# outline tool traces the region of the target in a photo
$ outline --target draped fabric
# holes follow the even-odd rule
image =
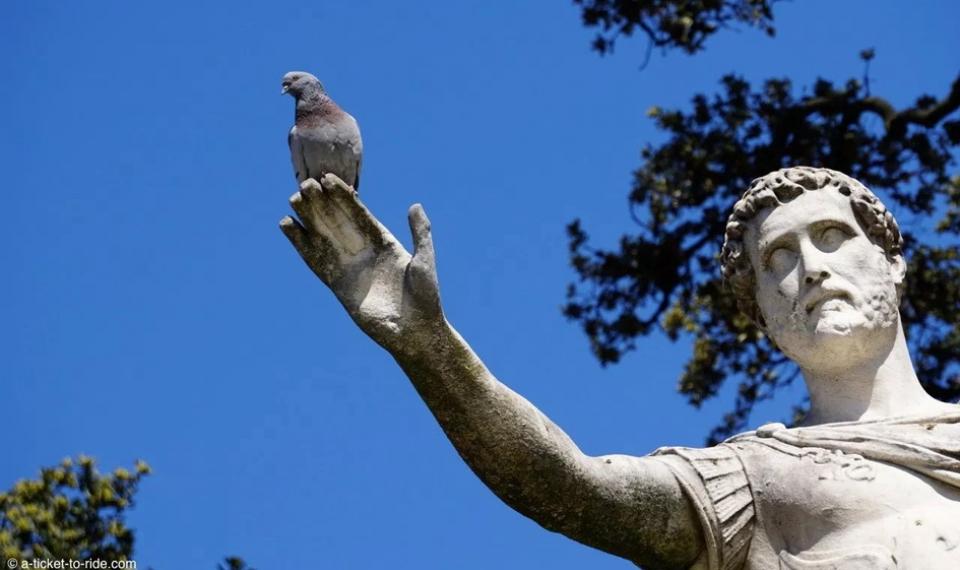
[[[873,421],[846,422],[794,428],[775,423],[736,436],[713,448],[663,447],[651,454],[668,465],[696,509],[703,529],[706,550],[693,569],[730,570],[742,568],[748,556],[753,535],[758,531],[753,493],[740,450],[758,444],[769,449],[774,456],[801,456],[812,453],[844,453],[860,462],[864,459],[894,465],[960,489],[960,405],[957,410],[934,416],[896,417]],[[780,567],[789,569],[854,568],[896,568],[898,563],[885,552],[874,552],[868,547],[859,547],[849,552],[828,552],[829,556],[821,560],[809,553],[799,556],[780,551]],[[855,480],[858,474],[851,470],[850,477]]]
[[[960,439],[953,430],[952,435],[945,433],[944,427],[960,424],[960,410],[955,412],[929,417],[903,417],[863,422],[848,422],[796,428],[787,428],[781,424],[768,424],[755,431],[738,435],[730,439],[728,444],[757,438],[761,440],[768,438],[799,448],[818,448],[856,454],[868,459],[884,462],[908,469],[960,489]]]

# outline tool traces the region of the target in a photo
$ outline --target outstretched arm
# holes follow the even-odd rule
[[[597,457],[586,456],[559,427],[522,397],[497,380],[445,318],[441,308],[429,221],[418,204],[408,214],[416,248],[412,257],[360,202],[353,190],[333,175],[326,175],[320,183],[305,181],[290,202],[300,221],[286,216],[280,226],[308,265],[334,293],[361,329],[394,356],[463,458],[488,487],[513,508],[551,530],[651,568],[688,568],[704,547],[698,519],[668,467],[655,460],[617,455]]]

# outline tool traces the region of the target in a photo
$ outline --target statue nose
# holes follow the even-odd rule
[[[827,253],[820,250],[814,245],[810,243],[801,244],[801,254],[802,258],[804,282],[809,285],[823,281],[830,277],[830,273],[827,266]]]
[[[829,272],[825,270],[822,270],[816,273],[807,272],[805,278],[806,284],[811,285],[815,283],[824,281],[830,276]]]

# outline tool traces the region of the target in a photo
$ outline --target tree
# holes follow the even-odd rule
[[[690,54],[703,50],[706,39],[721,29],[735,23],[744,24],[762,29],[769,36],[775,35],[771,5],[778,0],[573,0],[581,7],[584,26],[601,28],[593,42],[593,48],[602,54],[611,52],[618,37],[631,35],[638,29],[649,39],[649,47],[678,48]]]
[[[718,257],[729,211],[754,176],[797,164],[824,166],[851,174],[899,209],[932,220],[929,227],[903,231],[910,268],[902,316],[920,380],[932,395],[945,400],[960,397],[960,179],[955,168],[960,135],[960,76],[942,97],[919,95],[914,105],[900,110],[870,92],[868,80],[851,79],[841,86],[821,80],[799,97],[789,79],[769,79],[757,88],[735,75],[726,75],[718,95],[695,94],[688,111],[653,108],[647,113],[669,137],[663,145],[645,147],[628,198],[636,229],[622,236],[616,250],[592,247],[579,219],[568,225],[570,258],[579,280],[569,285],[564,314],[581,326],[602,366],[614,363],[635,347],[636,339],[659,329],[675,340],[684,334],[693,338],[693,350],[680,379],[680,390],[695,407],[716,394],[725,380],[739,381],[734,408],[708,437],[711,444],[744,428],[754,403],[766,399],[798,376],[798,369],[779,353],[759,328],[738,311],[733,297],[720,280]],[[696,52],[715,27],[693,25],[691,35],[661,35],[684,9],[693,22],[760,21],[766,28],[773,24],[767,1],[714,2],[654,1],[615,2],[574,0],[582,5],[585,25],[612,21],[627,36],[631,25],[645,31],[655,45]],[[735,17],[751,5],[761,12],[762,20]],[[874,51],[865,49],[860,56],[868,66]],[[603,54],[609,48],[593,44]]]
[[[218,570],[256,570],[255,568],[248,566],[243,559],[235,556],[229,556],[224,559],[224,563],[218,565]]]
[[[77,460],[65,459],[57,466],[42,469],[38,480],[19,480],[10,491],[0,494],[0,552],[5,559],[29,560],[36,559],[57,559],[121,561],[133,560],[134,532],[125,524],[125,512],[134,506],[134,497],[141,479],[151,471],[143,461],[136,461],[133,472],[121,467],[106,475],[98,473],[93,459],[80,455]]]
[[[135,533],[125,522],[127,510],[133,508],[135,496],[142,478],[152,472],[144,461],[135,461],[133,472],[121,467],[108,474],[99,473],[92,458],[81,455],[75,460],[68,458],[55,467],[42,468],[38,480],[19,480],[10,491],[0,494],[0,558],[7,560],[100,560],[108,562],[134,560]],[[218,570],[256,570],[237,557],[225,557]]]

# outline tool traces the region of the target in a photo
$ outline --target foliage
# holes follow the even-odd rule
[[[10,491],[0,494],[0,558],[7,560],[100,560],[108,562],[134,560],[133,554],[135,538],[134,530],[125,525],[125,512],[134,506],[134,499],[141,479],[152,472],[144,461],[136,461],[132,472],[124,468],[117,468],[110,474],[100,474],[92,458],[81,455],[75,460],[68,458],[56,466],[41,469],[39,480],[19,480]],[[255,570],[238,557],[229,556],[218,566],[218,570]]]
[[[706,39],[722,28],[734,23],[744,24],[762,29],[769,37],[775,34],[771,5],[778,0],[574,0],[580,7],[584,26],[601,28],[593,42],[594,49],[602,54],[612,51],[616,39],[621,36],[630,36],[638,30],[644,33],[650,41],[649,47],[678,48],[692,54],[702,50]]]
[[[568,225],[570,257],[580,282],[569,285],[565,316],[581,325],[602,365],[614,363],[635,346],[636,339],[659,329],[675,340],[682,334],[693,337],[693,352],[680,379],[679,389],[695,407],[714,395],[728,377],[740,381],[735,406],[709,437],[713,442],[743,428],[753,405],[796,377],[797,370],[748,319],[737,311],[734,299],[720,281],[718,255],[728,212],[753,178],[779,168],[796,165],[824,166],[855,176],[875,192],[898,214],[910,268],[902,313],[918,375],[929,392],[942,400],[960,397],[960,178],[955,169],[956,150],[960,142],[960,77],[943,98],[921,95],[912,106],[898,110],[884,99],[871,95],[864,82],[853,79],[840,86],[820,79],[807,94],[797,95],[789,79],[769,79],[756,89],[736,75],[726,75],[719,95],[695,95],[688,111],[653,108],[648,113],[669,139],[660,146],[646,146],[629,195],[630,210],[637,225],[634,233],[622,236],[615,250],[593,248],[579,219]],[[866,62],[874,56],[870,49],[860,54]]]
[[[243,559],[235,556],[225,557],[223,564],[218,564],[218,570],[256,570],[256,569],[247,565]]]
[[[52,559],[122,561],[133,559],[134,533],[125,523],[125,511],[134,506],[134,496],[142,477],[150,473],[149,465],[139,460],[132,471],[119,467],[110,474],[99,474],[93,459],[82,455],[75,461],[66,458],[58,466],[41,469],[39,480],[19,480],[10,491],[0,494],[0,558],[21,560]]]

